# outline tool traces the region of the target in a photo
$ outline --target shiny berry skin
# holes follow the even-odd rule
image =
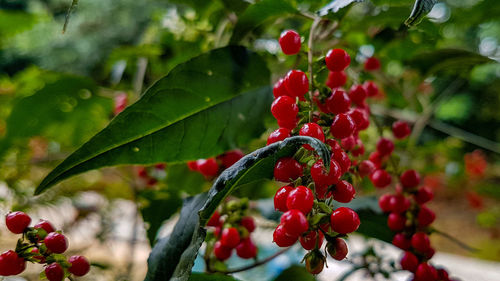
[[[407,251],[406,251],[400,261],[400,262],[402,269],[407,270],[411,272],[415,272],[419,264],[417,257],[412,253]]]
[[[337,89],[333,91],[333,92],[325,101],[327,108],[330,113],[337,114],[344,113],[348,111],[350,107],[351,103],[350,99],[346,93],[346,92],[340,89]]]
[[[302,247],[306,250],[311,250],[315,248],[316,248],[316,242],[318,246],[317,249],[321,248],[323,241],[324,236],[323,235],[320,231],[311,231],[304,235],[300,236],[299,240]]]
[[[346,138],[344,138],[341,140],[341,144],[342,148],[346,151],[349,151],[353,149],[356,145],[356,138],[353,137],[355,136],[350,136]]]
[[[326,249],[330,256],[334,259],[339,261],[343,260],[347,256],[348,250],[348,249],[347,245],[343,239],[339,238],[335,238],[334,242],[332,243],[328,242]]]
[[[391,175],[386,171],[382,169],[378,169],[370,175],[370,179],[376,188],[384,188],[390,185],[392,181]]]
[[[375,167],[374,163],[369,160],[362,160],[358,166],[358,172],[361,177],[365,177],[370,175],[371,174],[376,170],[376,165]]]
[[[304,94],[306,94],[309,90],[309,81],[307,76],[303,71],[297,70],[292,70],[287,73],[287,74],[285,78],[285,86],[289,94],[294,97],[299,97],[299,99],[303,99]]]
[[[283,224],[279,224],[275,230],[273,234],[273,242],[274,242],[280,247],[288,247],[292,245],[298,240],[298,236],[293,237],[286,234],[285,229]]]
[[[277,98],[281,96],[289,96],[291,95],[287,92],[286,87],[284,83],[284,79],[282,78],[281,78],[274,84],[273,89],[273,94],[275,98]]]
[[[188,160],[187,165],[189,169],[189,170],[194,171],[198,171],[198,165],[197,161],[189,161]]]
[[[297,125],[298,120],[296,119],[288,120],[284,120],[278,119],[277,122],[279,127],[281,128],[285,128],[289,130],[293,130]]]
[[[48,280],[51,281],[62,281],[64,277],[64,271],[62,267],[57,263],[52,263],[45,268],[45,274]]]
[[[295,120],[297,114],[299,110],[294,98],[287,96],[281,96],[276,99],[273,102],[271,106],[271,112],[274,117],[278,120]]]
[[[308,222],[305,216],[301,211],[294,209],[288,211],[283,214],[280,221],[284,228],[285,232],[288,236],[297,237],[302,234],[308,230],[309,226]]]
[[[236,248],[236,252],[238,256],[244,259],[248,259],[256,257],[257,253],[257,248],[250,238],[246,238],[240,242]]]
[[[436,269],[432,266],[426,263],[421,263],[417,268],[415,272],[415,280],[418,281],[437,281],[438,279],[438,274]]]
[[[363,85],[367,93],[368,97],[372,97],[377,95],[379,94],[379,90],[377,85],[372,81],[366,81]]]
[[[267,145],[280,141],[282,141],[287,138],[290,137],[291,133],[292,132],[288,129],[284,128],[279,128],[271,133],[268,138],[267,141]]]
[[[342,113],[337,115],[336,115],[333,120],[331,127],[331,133],[335,138],[339,138],[340,139],[345,138],[353,134],[356,128],[354,120],[347,114]]]
[[[406,235],[402,233],[398,233],[394,235],[392,242],[393,245],[403,250],[409,250],[411,246],[411,240],[405,236]]]
[[[233,227],[231,227],[223,229],[220,240],[222,245],[229,248],[234,248],[238,245],[240,241],[240,237],[239,233],[237,229]]]
[[[346,152],[345,152],[341,149],[334,150],[332,149],[333,150],[332,159],[339,164],[339,165],[341,169],[341,174],[342,174],[346,173],[349,169],[351,165],[351,161],[349,157]]]
[[[241,219],[240,224],[241,225],[246,228],[249,233],[253,232],[255,229],[256,228],[254,219],[253,218],[249,216],[246,216]]]
[[[345,207],[338,207],[332,214],[330,219],[333,230],[338,233],[345,234],[353,232],[357,230],[360,224],[360,220],[358,214],[353,210],[349,208]]]
[[[34,227],[36,229],[43,229],[45,230],[47,234],[55,231],[55,229],[52,224],[48,221],[44,220],[40,220]]]
[[[207,226],[210,226],[215,227],[220,225],[220,217],[221,217],[219,212],[217,211],[215,211],[212,215],[208,222],[207,221]]]
[[[383,194],[379,199],[379,205],[382,211],[384,212],[388,212],[392,211],[392,207],[390,203],[391,199],[394,196],[390,194]]]
[[[315,193],[317,198],[320,199],[325,199],[329,188],[329,186],[317,185],[315,185]]]
[[[301,136],[307,136],[315,138],[324,143],[325,139],[324,133],[320,125],[319,125],[315,123],[307,123],[302,126],[302,127],[299,132],[300,137]]]
[[[26,267],[26,263],[24,259],[18,256],[16,252],[12,250],[8,250],[0,255],[0,276],[7,276],[21,274],[19,273],[23,272]]]
[[[354,85],[350,88],[349,93],[349,97],[351,101],[357,105],[362,105],[367,97],[367,93],[365,89],[362,85]]]
[[[348,182],[344,180],[342,180],[336,184],[334,190],[332,191],[333,197],[336,201],[343,203],[347,203],[351,201],[354,197],[356,193],[354,187]]]
[[[63,253],[67,250],[68,246],[68,243],[66,238],[64,235],[57,232],[52,232],[47,235],[44,240],[44,243],[49,251],[55,253],[59,254]]]
[[[308,214],[311,210],[313,206],[314,202],[314,196],[312,191],[308,188],[304,186],[298,186],[298,187],[290,191],[287,198],[286,205],[288,210],[296,209],[300,211],[305,214]]]
[[[214,254],[217,259],[221,261],[227,260],[232,254],[232,248],[227,247],[222,245],[222,243],[221,241],[217,241],[214,245]]]
[[[388,157],[385,157],[382,155],[377,151],[373,151],[369,156],[369,160],[373,163],[374,163],[377,168],[380,168],[382,164],[386,159]]]
[[[327,68],[331,71],[343,71],[349,65],[351,60],[349,54],[345,51],[342,49],[332,49],[327,52],[325,59],[326,64]]]
[[[330,169],[327,173],[322,160],[321,160],[316,161],[311,168],[310,173],[311,171],[311,176],[316,185],[323,186],[328,186],[334,184],[338,182],[342,174],[340,166],[333,158],[330,163]]]
[[[430,241],[428,235],[422,232],[418,232],[414,234],[411,239],[411,244],[414,249],[421,253],[424,253],[430,249]]]
[[[389,228],[393,231],[400,231],[404,229],[405,227],[406,221],[406,217],[400,214],[396,213],[390,213],[388,217],[387,224]]]
[[[301,46],[301,39],[299,34],[294,30],[286,30],[281,33],[279,40],[279,43],[282,50],[284,54],[289,55],[293,55],[297,54],[300,50]]]
[[[432,200],[434,196],[434,195],[433,191],[429,188],[424,186],[419,189],[416,194],[414,194],[415,201],[419,204],[423,204]]]
[[[425,206],[421,206],[420,210],[419,210],[417,218],[418,224],[421,227],[425,227],[430,225],[435,220],[436,216],[434,212]]]
[[[393,152],[394,148],[394,143],[390,140],[385,138],[381,138],[377,143],[376,148],[379,153],[383,156],[389,155]]]
[[[390,200],[390,207],[393,212],[400,213],[407,211],[410,207],[411,203],[409,199],[403,195],[402,194],[399,194],[392,196]]]
[[[348,115],[351,117],[354,122],[356,126],[356,131],[360,131],[364,130],[368,128],[370,124],[369,117],[366,111],[367,110],[360,109],[359,107],[348,112]]]
[[[435,250],[433,248],[429,248],[424,254],[425,259],[431,259],[434,255],[435,254]]]
[[[379,70],[381,65],[380,66],[380,61],[375,57],[369,57],[371,58],[367,58],[364,64],[364,70],[369,71],[374,71]]]
[[[287,204],[287,200],[289,193],[295,188],[291,186],[286,185],[288,186],[284,186],[277,190],[277,191],[274,197],[274,203],[275,209],[284,212],[288,211]]]
[[[25,213],[20,211],[15,211],[17,212],[12,212],[6,215],[5,221],[7,227],[12,233],[17,234],[21,234],[28,227],[31,222],[31,218],[26,214]]]
[[[237,149],[235,150],[234,150],[226,152],[220,156],[217,157],[220,161],[223,168],[226,169],[230,167],[244,156],[246,155],[241,151],[242,150]]]
[[[303,175],[303,168],[301,164],[293,158],[288,157],[286,158],[282,158],[277,161],[274,170],[274,178],[278,181],[285,182],[289,182],[294,180]]]
[[[403,172],[400,177],[400,180],[403,187],[408,189],[416,187],[420,184],[420,177],[419,173],[414,170],[406,170],[408,171]]]
[[[68,261],[71,265],[69,269],[68,270],[69,272],[76,276],[83,276],[87,274],[89,272],[90,268],[90,264],[88,260],[83,256],[71,256],[68,260]]]
[[[325,83],[330,89],[334,89],[340,87],[342,87],[347,81],[347,76],[344,71],[330,71],[328,75],[328,77]]]
[[[403,139],[410,135],[411,131],[411,130],[407,122],[401,121],[397,121],[392,124],[392,131],[395,138],[399,139]]]
[[[212,177],[217,175],[219,170],[219,166],[214,158],[211,158],[207,159],[203,159],[197,160],[197,164],[198,170],[201,174],[207,177]]]

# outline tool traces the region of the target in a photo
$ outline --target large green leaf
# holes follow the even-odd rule
[[[199,249],[205,238],[206,232],[204,227],[219,204],[233,191],[238,187],[251,182],[265,178],[271,179],[273,175],[273,167],[278,159],[292,155],[304,144],[310,144],[323,159],[324,163],[329,163],[329,153],[327,147],[317,139],[301,136],[296,136],[257,150],[245,156],[232,166],[224,171],[217,179],[208,193],[203,193],[187,201],[182,209],[179,221],[170,236],[159,241],[153,249],[148,262],[148,272],[146,281],[175,280],[187,280],[189,276]]]
[[[430,12],[437,1],[438,0],[416,0],[414,4],[413,8],[409,17],[405,22],[406,25],[410,27],[418,24],[426,14]]]
[[[263,132],[262,117],[268,110],[271,99],[269,83],[270,75],[265,63],[258,55],[238,46],[230,46],[210,51],[176,67],[166,76],[158,81],[146,91],[139,101],[127,108],[106,127],[56,167],[41,183],[36,190],[37,195],[61,180],[86,171],[112,165],[129,164],[149,164],[161,162],[178,162],[217,155],[230,148],[244,143]]]

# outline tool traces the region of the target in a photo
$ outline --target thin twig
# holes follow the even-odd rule
[[[321,18],[314,18],[314,21],[311,26],[309,35],[308,44],[308,61],[309,83],[309,97],[311,105],[311,110],[309,110],[309,122],[313,121],[312,120],[312,114],[313,96],[314,86],[313,65],[313,48],[314,36],[315,30],[321,20]]]
[[[63,27],[62,33],[64,34],[67,28],[69,21],[70,15],[73,10],[78,4],[78,1],[80,0],[72,0],[72,2],[66,14],[65,21]]]
[[[475,252],[479,251],[479,249],[471,247],[458,239],[454,237],[449,234],[436,229],[433,229],[433,232],[442,236],[448,239],[464,249],[471,252]]]
[[[239,268],[234,269],[230,269],[226,271],[217,271],[226,274],[230,274],[248,270],[259,266],[264,264],[268,262],[282,254],[289,250],[292,247],[289,247],[279,251],[272,255],[260,261],[256,261],[256,262],[250,265]]]

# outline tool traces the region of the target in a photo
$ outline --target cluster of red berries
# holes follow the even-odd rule
[[[26,267],[26,261],[36,263],[45,264],[45,269],[43,273],[49,281],[61,281],[70,274],[77,276],[82,276],[87,274],[90,269],[90,263],[84,256],[72,256],[68,259],[62,255],[68,248],[68,242],[65,236],[55,229],[51,223],[45,220],[41,220],[34,227],[29,227],[31,219],[27,214],[18,211],[7,214],[5,221],[8,229],[15,234],[22,234],[22,238],[19,239],[15,250],[10,250],[5,252],[0,255],[0,276],[6,276],[17,275],[23,272]]]
[[[187,162],[188,168],[192,171],[196,171],[200,173],[208,179],[211,179],[217,176],[225,169],[230,167],[244,156],[244,154],[241,150],[237,149],[236,150],[228,151],[214,158],[202,159]]]
[[[209,247],[213,247],[213,253],[216,259],[220,261],[224,261],[231,257],[234,249],[240,258],[247,259],[256,258],[258,249],[252,240],[250,235],[254,231],[256,227],[254,219],[250,216],[247,215],[248,207],[248,200],[233,200],[228,202],[222,206],[222,212],[217,211],[216,210],[206,225],[213,228],[213,239],[209,239]]]
[[[149,167],[143,166],[137,167],[136,172],[138,177],[145,185],[150,187],[155,186],[158,182],[158,180],[164,176],[164,171],[166,167],[166,163],[157,163],[159,164],[155,164],[153,167]]]

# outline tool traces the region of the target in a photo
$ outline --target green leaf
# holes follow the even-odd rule
[[[334,0],[319,10],[317,12],[318,15],[322,17],[326,17],[332,20],[339,20],[343,18],[348,11],[351,6],[356,3],[362,2],[365,0]]]
[[[219,204],[233,191],[238,187],[251,182],[265,178],[271,179],[273,175],[273,168],[278,159],[292,155],[304,144],[309,144],[314,148],[325,163],[330,163],[330,157],[327,147],[320,141],[314,138],[301,136],[296,136],[257,150],[247,155],[225,171],[217,178],[209,192],[198,195],[184,204],[179,221],[176,225],[170,237],[159,240],[155,246],[148,260],[148,273],[145,281],[174,280],[187,280],[189,276],[199,249],[205,238],[206,232],[204,227]]]
[[[264,132],[262,117],[267,111],[272,98],[269,85],[270,75],[265,63],[258,55],[238,46],[230,46],[208,52],[177,66],[166,76],[158,81],[146,91],[139,101],[127,108],[112,120],[110,124],[57,166],[38,186],[35,193],[39,194],[56,183],[71,176],[87,171],[107,166],[126,164],[149,164],[161,162],[180,162],[217,155],[231,148],[242,144]]]
[[[409,17],[405,22],[405,24],[409,27],[414,26],[420,23],[422,19],[426,14],[430,12],[437,1],[435,0],[416,0],[414,4],[413,8]]]
[[[242,13],[237,22],[232,35],[230,42],[234,44],[240,41],[250,32],[261,25],[276,18],[299,13],[299,11],[287,1],[283,0],[262,0],[250,6]]]
[[[32,27],[36,22],[36,18],[33,14],[17,11],[0,10],[0,44],[3,39],[16,34]]]
[[[214,274],[198,273],[194,273],[190,276],[189,280],[192,281],[233,281],[238,280],[231,276],[219,274]]]
[[[305,267],[297,265],[292,265],[281,273],[279,276],[274,279],[274,281],[312,281],[316,280],[314,276],[309,273],[305,268]]]
[[[178,164],[174,164],[168,165],[167,169],[166,182],[168,188],[173,189],[180,191],[185,192],[190,195],[195,195],[202,192],[204,190],[208,190],[210,184],[204,177],[201,173],[196,172],[192,171],[187,167],[186,163],[180,163]]]

